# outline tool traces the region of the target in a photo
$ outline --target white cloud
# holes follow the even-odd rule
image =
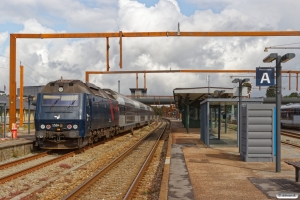
[[[18,2],[14,1],[6,2],[0,5],[0,9],[5,11],[0,18],[0,23],[16,23],[24,26],[20,33],[43,33],[78,32],[116,32],[120,30],[124,32],[177,31],[179,21],[181,31],[252,31],[297,29],[300,15],[296,9],[300,7],[298,1],[289,1],[289,7],[284,2],[275,0],[270,8],[271,0],[261,1],[235,1],[231,0],[201,1],[193,1],[199,8],[190,18],[182,14],[176,0],[161,0],[153,6],[148,8],[144,5],[136,1],[122,0],[116,1],[78,1],[74,0],[58,1],[44,1],[32,0]],[[264,47],[299,42],[300,37],[181,37],[143,37],[138,38],[123,38],[123,69],[119,69],[119,38],[110,38],[109,60],[110,70],[154,70],[185,69],[254,69],[259,66],[265,66],[261,60],[268,54],[263,51]],[[30,78],[25,78],[25,85],[45,84],[50,80],[55,80],[63,76],[64,78],[84,80],[86,70],[106,71],[106,38],[90,38],[86,39],[17,39],[17,59],[25,63],[25,72]],[[166,95],[172,95],[173,88],[186,87],[207,87],[206,74],[180,73],[168,73],[166,74],[147,74],[147,86],[149,94]],[[107,87],[117,90],[117,81],[121,79],[121,91],[128,95],[130,88],[135,88],[135,74],[125,75],[92,75],[90,80],[101,87]],[[211,86],[233,87],[231,76],[245,76],[245,74],[211,74]],[[284,65],[285,68],[300,70],[299,59],[296,54],[295,60]],[[0,45],[8,41],[8,32],[0,33]],[[143,74],[139,74],[139,87],[143,87]],[[0,57],[0,64],[8,65],[7,59]],[[8,76],[0,75],[2,81],[8,84]],[[5,48],[5,53],[8,57],[9,48]],[[263,93],[254,90],[253,95]],[[281,54],[287,51],[275,51]],[[18,6],[22,7],[21,11]]]
[[[8,39],[8,32],[2,32],[4,33],[0,33],[0,46],[2,46],[4,42]]]

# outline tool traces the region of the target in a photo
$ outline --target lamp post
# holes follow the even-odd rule
[[[28,134],[30,134],[30,101],[34,100],[32,99],[34,98],[30,95],[28,95]]]
[[[283,56],[281,56],[276,53],[271,53],[270,55],[263,59],[263,62],[268,63],[272,62],[272,61],[276,60],[276,172],[280,172],[281,170],[281,124],[280,120],[281,116],[281,91],[282,93],[281,84],[281,63],[284,63],[291,59],[295,57],[295,53],[288,53]]]
[[[241,152],[241,128],[242,124],[241,121],[242,117],[241,115],[242,99],[242,84],[251,80],[248,78],[242,79],[236,78],[231,82],[234,83],[239,83],[239,100],[238,115],[239,115],[238,120],[239,124],[238,122],[238,140],[239,152]]]

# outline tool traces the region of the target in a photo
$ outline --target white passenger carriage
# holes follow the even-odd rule
[[[153,121],[154,117],[154,112],[152,108],[140,102],[131,99],[121,94],[109,89],[103,89],[107,94],[113,98],[118,101],[119,111],[119,124],[120,130],[130,130],[130,129],[142,126],[149,124]]]
[[[296,103],[294,104],[289,104],[281,106],[281,127],[284,128],[300,128],[300,103]]]

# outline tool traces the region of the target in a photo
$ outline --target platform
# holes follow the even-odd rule
[[[190,133],[186,133],[186,129],[182,126],[181,121],[172,120],[171,133],[169,140],[169,148],[166,161],[160,199],[225,199],[277,199],[275,195],[282,194],[300,194],[300,183],[295,182],[295,169],[283,162],[289,160],[296,161],[300,161],[300,149],[285,145],[281,145],[281,172],[276,173],[276,162],[245,162],[241,160],[235,141],[236,131],[228,131],[226,134],[221,128],[221,140],[215,143],[208,148],[200,140],[200,128],[190,129]],[[231,139],[227,140],[226,135],[234,137]]]
[[[0,162],[3,162],[12,158],[15,158],[23,156],[28,154],[35,150],[34,142],[35,140],[34,130],[30,130],[30,134],[28,134],[28,130],[18,130],[18,138],[14,139],[10,138],[0,138]]]

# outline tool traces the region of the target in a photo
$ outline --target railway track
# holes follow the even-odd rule
[[[122,153],[142,137],[149,134],[158,127],[161,122],[157,123],[154,123],[141,129],[135,130],[133,135],[128,134],[121,134],[120,136],[111,138],[100,143],[94,144],[94,148],[87,149],[82,153],[74,155],[58,163],[48,166],[36,171],[14,179],[10,181],[7,181],[1,185],[3,191],[0,190],[0,199],[61,199],[84,181],[95,174],[95,172],[100,170],[119,155]],[[23,164],[3,170],[9,172],[23,166]]]
[[[299,139],[300,139],[300,134],[292,132],[286,131],[281,131],[281,135],[282,135],[294,138]]]
[[[92,148],[99,145],[104,143],[105,141],[99,141],[99,142],[93,144],[89,146],[87,146],[81,149],[73,151],[56,158],[45,161],[35,165],[4,176],[0,177],[0,184],[4,183],[6,182],[17,178],[40,169],[58,162],[70,157],[74,156],[74,155],[82,152],[88,150],[86,149]],[[10,162],[0,165],[0,170],[4,170],[5,169],[10,168],[35,160],[51,155],[51,154],[55,151],[51,150],[49,151],[43,152],[32,156],[23,158],[15,161]],[[110,140],[112,140],[112,138],[110,138],[106,140],[106,141]],[[122,135],[124,134],[119,134]]]
[[[281,135],[284,136],[292,138],[297,140],[297,138],[300,142],[300,134],[284,130],[285,131],[281,131]],[[286,139],[285,141],[281,139],[281,143],[296,147],[300,148],[300,145],[296,143]]]
[[[51,158],[51,159],[40,163],[21,170],[11,173],[11,174],[0,177],[0,184],[4,183],[6,182],[17,178],[33,172],[40,169],[53,164],[59,162],[75,155],[81,152],[98,145],[103,143],[104,142],[99,142],[96,144],[91,145],[93,146],[88,146],[84,148],[67,153],[64,154],[55,158]],[[28,157],[24,158],[14,161],[0,165],[0,170],[2,170],[20,165],[24,163],[27,163],[31,161],[40,159],[50,155],[55,151],[47,151],[42,153],[41,153]]]
[[[19,177],[35,171],[42,168],[55,163],[63,160],[76,154],[74,153],[76,152],[72,152],[65,154],[56,158],[46,161],[36,165],[22,170],[6,176],[0,178],[0,182],[1,184],[11,180],[15,179]]]
[[[153,133],[142,138],[135,144],[115,159],[100,170],[94,175],[76,188],[62,199],[121,199],[130,199],[134,194],[135,189],[147,166],[151,160],[156,148],[159,141],[165,131],[165,130],[169,128],[169,124],[165,122],[162,126],[158,127]]]
[[[28,157],[24,158],[14,161],[0,165],[0,170],[15,166],[24,163],[37,159],[44,157],[48,155],[49,155],[49,151],[41,153]]]

